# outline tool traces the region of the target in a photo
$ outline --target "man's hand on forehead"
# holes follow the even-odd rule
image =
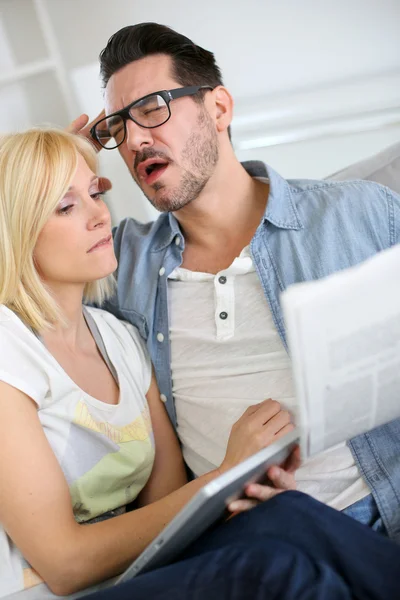
[[[103,147],[95,140],[94,140],[90,134],[90,130],[95,123],[106,116],[104,108],[99,115],[89,123],[89,119],[88,115],[84,114],[81,115],[73,121],[67,126],[66,131],[73,134],[77,134],[81,135],[90,141],[94,148],[98,153]]]

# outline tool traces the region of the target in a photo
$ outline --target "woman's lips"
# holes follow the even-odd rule
[[[110,247],[112,244],[112,234],[101,240],[96,244],[89,249],[88,252],[89,253],[106,248]]]

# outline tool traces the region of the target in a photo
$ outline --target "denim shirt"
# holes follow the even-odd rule
[[[284,322],[280,305],[280,294],[288,286],[294,283],[317,279],[360,262],[400,241],[400,197],[389,189],[370,181],[335,182],[307,180],[285,180],[267,165],[255,160],[242,164],[252,177],[268,177],[270,188],[266,210],[250,244],[251,254],[277,329],[287,350]],[[131,219],[124,220],[114,231],[115,250],[119,262],[117,293],[104,306],[118,317],[129,321],[136,326],[147,343],[154,366],[160,391],[172,422],[176,427],[176,415],[172,391],[168,314],[167,277],[181,263],[185,242],[177,221],[171,213],[163,213],[155,222],[143,224]],[[348,442],[358,467],[370,487],[389,535],[400,540],[400,419],[352,439]]]

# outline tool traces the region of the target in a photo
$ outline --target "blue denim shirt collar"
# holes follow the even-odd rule
[[[177,220],[174,216],[170,211],[169,213],[163,213],[159,220],[163,218],[163,222],[157,234],[156,243],[153,243],[151,250],[153,252],[158,252],[163,250],[167,248],[173,241],[178,235],[182,243],[180,245],[183,250],[184,246],[184,239]]]
[[[300,218],[295,206],[292,196],[292,188],[288,181],[283,178],[275,171],[271,167],[260,161],[246,161],[241,164],[246,170],[250,176],[268,178],[270,187],[268,201],[264,216],[264,221],[267,221],[279,228],[299,230],[303,228]]]

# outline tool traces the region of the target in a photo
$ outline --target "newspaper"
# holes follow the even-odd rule
[[[400,417],[400,244],[380,253],[360,264],[317,281],[296,284],[288,288],[282,295],[281,300],[286,325],[296,393],[300,409],[300,419],[301,445],[304,458],[320,452],[348,439],[394,419]]]

